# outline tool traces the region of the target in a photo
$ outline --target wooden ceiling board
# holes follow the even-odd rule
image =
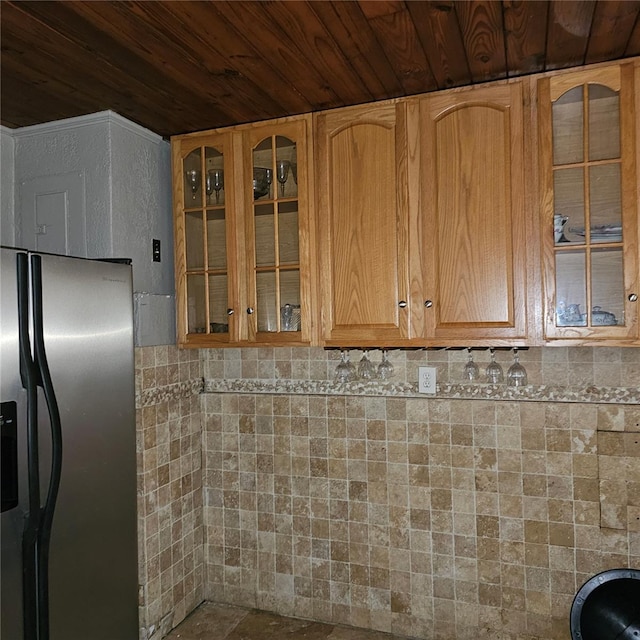
[[[382,50],[370,26],[358,4],[354,2],[328,2],[324,0],[312,0],[309,4],[335,40],[374,100],[386,99],[391,95],[399,95],[403,92],[400,83],[386,57],[381,54]]]
[[[0,122],[7,127],[19,127],[111,109],[125,117],[165,136],[427,92],[508,77],[640,55],[640,0],[261,0],[167,0],[39,1],[0,0]]]
[[[550,8],[547,35],[546,68],[550,70],[584,64],[590,30],[597,0],[568,0],[560,2],[554,2]]]
[[[417,31],[418,36],[425,53],[439,90],[471,83],[471,73],[468,65],[457,16],[454,10],[453,2],[449,0],[440,2],[409,2],[407,6]]]
[[[590,32],[588,46],[585,60],[586,64],[600,62],[624,56],[626,45],[634,28],[640,7],[640,0],[618,0],[604,3],[600,2],[596,5]],[[616,33],[617,37],[614,41],[611,37],[611,33]]]
[[[431,72],[425,53],[421,45],[413,22],[405,4],[401,2],[376,2],[368,0],[359,3],[379,43],[383,44],[388,59],[402,86],[404,96],[422,92],[421,87],[426,91],[431,91],[437,88],[436,80]],[[387,7],[388,11],[382,14],[378,5]]]
[[[453,3],[459,22],[468,63],[471,73],[473,83],[482,82],[504,77],[506,62],[504,27],[502,17],[502,4],[491,0],[481,1],[461,0]]]
[[[539,72],[544,69],[546,42],[546,28],[548,16],[549,2],[542,0],[526,0],[524,1],[508,1],[503,3],[506,38],[506,61],[510,76]]]

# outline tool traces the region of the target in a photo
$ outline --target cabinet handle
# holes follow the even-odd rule
[[[432,300],[428,299],[429,300],[425,300],[424,305],[426,308],[430,308],[434,305],[433,304]]]
[[[403,300],[400,300],[398,304],[399,307],[402,308],[406,308],[407,306],[407,302]]]
[[[628,296],[628,300],[631,302],[636,302],[638,299],[638,295],[634,293],[633,293]]]
[[[234,314],[234,309],[230,308],[228,308],[226,312],[228,316],[230,316]]]
[[[252,314],[254,313],[254,308],[252,307],[248,307],[247,310],[247,314],[251,315]]]

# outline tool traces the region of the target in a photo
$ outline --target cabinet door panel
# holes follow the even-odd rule
[[[421,106],[423,140],[422,163],[422,206],[425,255],[424,266],[425,297],[433,303],[425,315],[427,338],[471,339],[526,338],[526,321],[524,313],[526,280],[524,200],[522,95],[520,84],[488,88],[423,99]]]
[[[406,221],[405,176],[402,171],[405,151],[404,117],[401,106],[399,118],[394,104],[362,110],[353,110],[321,115],[318,120],[319,174],[319,224],[323,272],[321,276],[323,325],[324,338],[329,342],[355,345],[378,341],[393,342],[408,337],[408,306],[399,306],[400,301],[407,301],[407,271],[404,232]]]
[[[565,339],[573,344],[630,343],[638,339],[638,314],[636,301],[638,292],[637,213],[638,192],[637,169],[634,163],[637,128],[633,63],[567,73],[540,79],[538,83],[538,117],[542,197],[540,210],[543,248],[544,306],[545,338],[552,340]],[[554,218],[564,220],[563,234],[553,233]],[[572,145],[571,154],[562,149]]]

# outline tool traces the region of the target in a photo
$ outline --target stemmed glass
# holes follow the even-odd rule
[[[285,184],[288,178],[289,170],[291,166],[289,160],[276,160],[276,176],[277,180],[280,184],[281,190],[281,196],[284,197],[285,188]]]
[[[394,366],[388,359],[387,349],[382,349],[382,360],[379,364],[377,369],[377,373],[378,377],[382,380],[386,380],[392,377],[394,373]]]
[[[195,169],[187,170],[186,173],[187,181],[191,188],[193,200],[197,199],[196,198],[196,193],[199,188],[200,184],[200,171]]]
[[[209,172],[208,171],[206,185],[207,191],[207,195],[210,195],[212,191],[215,191],[215,195],[216,205],[219,204],[219,193],[224,187],[224,173],[222,169],[216,169]]]
[[[363,380],[370,380],[375,378],[376,374],[376,369],[372,362],[368,358],[366,350],[358,364],[358,377]]]
[[[335,381],[339,383],[343,383],[351,381],[355,378],[355,366],[350,362],[348,351],[342,350],[341,353],[341,359],[335,370]]]
[[[514,348],[514,362],[507,371],[507,382],[508,386],[514,386],[518,387],[527,385],[527,373],[525,368],[519,361],[518,350]]]
[[[473,360],[471,349],[467,349],[468,353],[468,359],[464,366],[463,373],[463,379],[470,381],[474,381],[478,379],[480,375],[479,367]]]
[[[502,368],[500,364],[495,361],[495,353],[493,349],[491,349],[491,360],[489,364],[486,369],[486,374],[488,382],[494,384],[503,382],[504,377]]]

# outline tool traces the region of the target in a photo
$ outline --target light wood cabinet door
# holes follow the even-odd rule
[[[311,129],[311,117],[304,117],[274,124],[253,125],[242,132],[244,190],[244,259],[243,270],[246,275],[246,336],[249,343],[274,345],[309,344],[312,334],[312,260],[308,163],[311,146],[309,140]]]
[[[538,80],[538,134],[540,151],[541,201],[540,209],[543,253],[544,323],[545,338],[555,343],[564,340],[569,344],[637,344],[639,336],[638,315],[639,278],[638,269],[638,175],[636,165],[637,125],[637,68],[630,62],[555,75]]]
[[[410,152],[407,119],[407,104],[387,103],[323,113],[316,118],[318,219],[320,262],[321,319],[322,337],[327,345],[364,346],[396,345],[405,342],[411,334],[411,306],[408,267],[408,231],[409,200],[407,166]]]
[[[172,138],[178,345],[188,347],[307,345],[312,341],[313,254],[314,232],[310,221],[311,207],[309,170],[311,116],[304,116]]]
[[[421,206],[423,245],[425,337],[432,343],[453,346],[477,344],[510,345],[527,344],[526,286],[526,226],[524,158],[523,97],[522,83],[516,82],[493,87],[479,88],[426,97],[421,100]]]
[[[239,340],[240,327],[237,321],[240,301],[238,284],[236,222],[236,195],[233,189],[236,171],[233,159],[233,141],[230,132],[204,136],[193,136],[172,140],[175,263],[176,283],[177,332],[178,346],[185,347],[220,346]]]

